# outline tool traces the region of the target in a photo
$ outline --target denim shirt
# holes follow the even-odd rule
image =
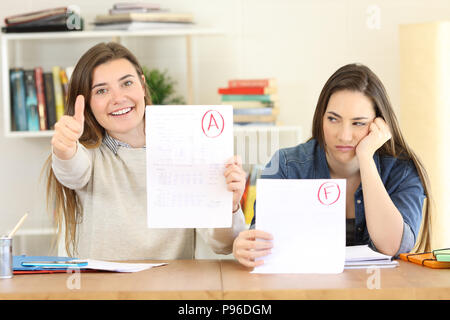
[[[404,252],[408,252],[414,247],[421,223],[423,202],[425,198],[423,186],[416,169],[412,161],[402,160],[389,156],[381,156],[376,152],[373,158],[382,181],[392,201],[401,214],[404,222],[401,244],[396,256]],[[274,155],[261,174],[261,179],[331,179],[324,149],[313,139],[307,142],[291,148],[280,149]],[[360,184],[354,195],[355,219],[355,240],[357,245],[368,244],[372,249],[377,250],[371,239],[367,229],[362,188]],[[250,228],[255,228],[256,212]]]

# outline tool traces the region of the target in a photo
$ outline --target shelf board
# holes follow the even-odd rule
[[[236,126],[236,124],[233,128],[233,132],[236,133],[252,131],[259,132],[263,131],[268,132],[272,132],[274,131],[279,132],[296,131],[300,132],[301,127],[297,126]],[[5,136],[11,138],[39,138],[52,137],[55,131],[51,130],[47,130],[45,131],[14,131],[5,133]]]
[[[120,30],[100,30],[72,31],[50,32],[22,33],[4,33],[0,36],[7,40],[26,40],[49,39],[63,39],[86,38],[121,37],[160,36],[177,36],[200,35],[216,35],[224,33],[216,29],[195,27],[186,27],[184,28],[162,29],[136,30],[134,31]]]
[[[52,137],[55,131],[51,130],[46,130],[48,131],[15,131],[7,132],[5,133],[5,137],[12,138],[39,138]]]

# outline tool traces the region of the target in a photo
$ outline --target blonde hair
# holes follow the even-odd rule
[[[143,71],[135,56],[125,47],[117,43],[109,42],[111,43],[100,43],[89,49],[79,60],[73,71],[69,85],[65,115],[73,115],[76,97],[82,94],[85,98],[85,109],[84,113],[85,119],[84,130],[79,140],[82,145],[89,149],[100,147],[105,133],[105,129],[98,123],[93,114],[90,105],[92,81],[92,75],[95,68],[100,65],[109,61],[119,59],[127,59],[134,67],[140,79],[142,79]],[[46,170],[47,182],[47,207],[54,206],[53,216],[56,229],[60,239],[63,228],[65,229],[65,246],[67,253],[71,256],[76,255],[77,242],[76,235],[77,224],[82,221],[83,209],[78,197],[75,191],[62,185],[55,177],[52,167],[51,154],[46,161],[43,170]],[[142,83],[145,89],[145,95],[144,99],[146,105],[151,104],[150,92],[144,80]]]

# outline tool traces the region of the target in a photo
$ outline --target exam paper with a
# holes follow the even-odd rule
[[[147,106],[146,113],[147,182],[147,205],[148,227],[153,228],[208,228],[231,227],[232,221],[232,193],[227,190],[226,182],[223,175],[226,161],[233,156],[233,119],[231,106],[177,106],[165,105],[163,106]]]

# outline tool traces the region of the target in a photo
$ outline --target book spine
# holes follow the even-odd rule
[[[56,115],[55,102],[54,95],[53,74],[50,72],[46,72],[48,73],[44,73],[44,78],[45,98],[46,102],[47,120],[47,128],[51,130],[52,129],[54,129],[54,125],[56,122]]]
[[[238,109],[245,108],[245,109],[252,108],[261,108],[278,107],[278,103],[276,102],[271,102],[251,101],[228,101],[226,102],[222,102],[223,106],[224,104],[228,105],[232,105],[234,109]]]
[[[233,121],[236,122],[242,123],[255,122],[275,122],[276,120],[276,116],[274,115],[233,115]]]
[[[222,95],[221,98],[222,101],[259,101],[264,102],[277,101],[278,99],[279,98],[275,95]]]
[[[67,12],[67,7],[59,7],[54,9],[46,10],[42,10],[28,13],[24,14],[5,17],[4,21],[6,25],[11,25],[38,20],[41,19],[51,16]]]
[[[219,94],[232,95],[259,95],[272,94],[276,93],[276,88],[272,87],[233,87],[229,88],[219,88],[218,91]]]
[[[64,114],[64,106],[63,93],[62,86],[60,78],[60,67],[58,66],[54,66],[53,68],[52,66],[53,81],[54,93],[55,103],[56,117],[56,121],[60,121],[59,120]]]
[[[267,108],[241,108],[233,109],[233,114],[236,115],[276,115],[279,113],[279,109],[277,108],[265,107]]]
[[[63,95],[63,99],[64,107],[66,110],[67,106],[68,88],[68,80],[67,75],[65,70],[61,68],[60,71],[60,78],[62,87]]]
[[[228,86],[229,88],[242,87],[267,87],[274,86],[274,79],[235,79],[233,80],[229,80],[228,82]]]
[[[47,130],[47,119],[46,104],[44,92],[44,88],[43,71],[41,67],[37,67],[39,68],[35,68],[35,74],[36,90],[38,103],[39,123],[40,130]]]
[[[35,79],[34,70],[24,70],[25,82],[26,103],[27,117],[28,131],[40,131],[39,122],[38,102],[37,100]]]
[[[15,129],[18,131],[27,131],[28,129],[27,121],[26,104],[25,85],[24,78],[24,74],[23,70],[11,70],[10,74],[11,82],[11,94],[12,106],[14,118]]]

